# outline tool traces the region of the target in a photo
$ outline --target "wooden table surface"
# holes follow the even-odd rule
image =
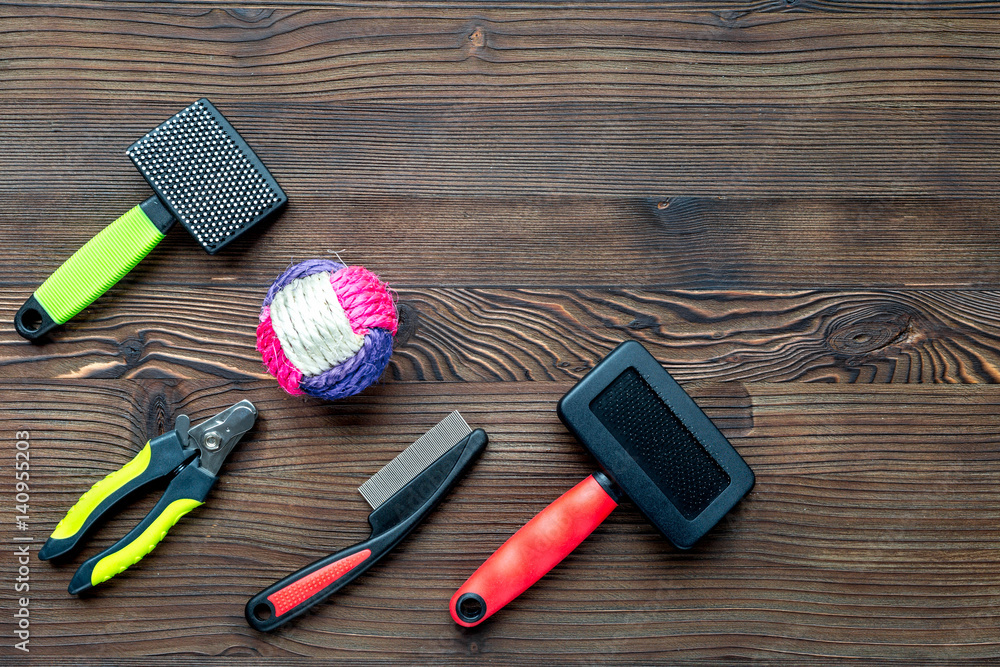
[[[701,0],[655,3],[427,0],[362,3],[285,0],[230,9],[198,1],[119,3],[68,0],[0,5],[0,322],[0,542],[0,661],[4,664],[210,665],[433,664],[759,662],[805,665],[835,661],[932,663],[1000,658],[1000,223],[1000,6],[989,1]],[[693,551],[674,551],[629,501],[545,579],[483,625],[465,632],[449,619],[447,600],[468,575],[518,527],[595,467],[554,414],[557,399],[619,341],[643,342],[722,429],[757,474],[756,488]],[[68,255],[150,191],[123,152],[131,142],[200,95],[209,97],[252,145],[289,194],[290,206],[272,225],[212,257],[176,230],[136,270],[41,346],[22,341],[9,325],[18,306]],[[231,458],[208,503],[182,520],[147,559],[82,600],[64,590],[76,565],[116,540],[153,505],[153,493],[107,524],[71,564],[30,563],[30,654],[15,649],[17,537],[31,537],[36,550],[75,498],[185,413],[200,420],[244,397],[256,403],[261,419]],[[380,384],[351,399],[331,403],[287,396],[264,371],[253,345],[258,309],[269,283],[293,261],[334,255],[376,271],[395,288],[403,323],[391,364]],[[304,564],[367,537],[367,507],[355,487],[453,408],[491,435],[490,449],[438,510],[384,561],[317,611],[270,635],[250,630],[242,616],[247,597]],[[30,432],[30,517],[26,531],[15,530],[15,440]]]

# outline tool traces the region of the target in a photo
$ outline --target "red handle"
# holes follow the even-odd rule
[[[537,581],[566,557],[617,507],[617,503],[592,475],[554,501],[509,538],[463,585],[451,598],[451,615],[455,622],[464,627],[474,627],[503,607]]]
[[[371,549],[366,549],[335,561],[291,583],[268,595],[266,599],[272,603],[275,616],[280,616],[303,603],[348,573],[367,559],[371,554]]]

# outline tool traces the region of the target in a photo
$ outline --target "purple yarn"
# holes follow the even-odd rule
[[[319,259],[313,259],[304,261],[288,269],[276,279],[269,289],[263,302],[263,306],[269,306],[278,292],[294,280],[322,272],[328,271],[332,274],[345,267],[345,265],[331,260]]]
[[[280,349],[280,343],[273,328],[268,310],[277,294],[295,280],[327,271],[332,275],[347,267],[342,263],[325,259],[311,259],[291,267],[279,276],[270,287],[264,299],[258,334],[258,349],[264,354],[265,368],[279,379],[279,383],[287,391],[294,394],[301,392],[315,397],[332,400],[354,395],[377,381],[387,366],[392,353],[393,337],[391,330],[369,325],[359,351],[333,368],[314,376],[305,376],[289,362]],[[372,285],[387,290],[377,277],[361,267],[352,267],[352,271],[359,269],[368,275]],[[296,374],[285,379],[291,381],[290,385],[282,384],[281,370],[286,367]],[[396,314],[393,308],[392,328],[396,327]]]
[[[384,329],[372,328],[366,336],[361,349],[352,357],[333,368],[318,375],[302,378],[299,387],[305,393],[316,397],[333,400],[355,394],[377,381],[386,367],[392,352],[393,340],[392,334]],[[328,270],[323,268],[311,273]]]

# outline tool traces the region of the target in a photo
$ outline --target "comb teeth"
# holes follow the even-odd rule
[[[359,491],[373,509],[377,508],[415,477],[427,468],[452,447],[473,431],[458,412],[454,411],[404,450],[359,487]]]
[[[126,153],[174,215],[209,252],[213,252],[285,202],[284,194],[253,152],[209,101],[201,98],[147,134],[128,149]]]

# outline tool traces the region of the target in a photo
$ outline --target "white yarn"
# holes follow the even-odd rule
[[[287,359],[306,376],[318,375],[356,354],[363,346],[364,336],[353,333],[349,320],[332,287],[329,272],[322,272],[293,280],[276,294],[270,306],[272,325]]]

